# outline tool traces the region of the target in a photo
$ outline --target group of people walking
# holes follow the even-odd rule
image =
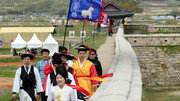
[[[97,57],[97,53],[96,50],[92,49],[85,45],[81,45],[77,48],[78,52],[78,58],[74,57],[72,54],[67,51],[67,48],[63,47],[59,47],[59,53],[54,53],[54,55],[49,58],[49,53],[50,53],[48,49],[42,49],[41,53],[43,58],[44,59],[38,62],[36,67],[32,66],[31,63],[34,58],[35,60],[35,55],[29,52],[21,55],[21,59],[23,60],[24,65],[19,68],[16,72],[14,81],[12,98],[17,100],[17,93],[19,93],[19,97],[20,101],[37,101],[41,98],[41,101],[84,101],[90,98],[99,86],[100,85],[102,81],[108,81],[103,78],[106,77],[110,77],[113,75],[109,74],[111,75],[102,76],[102,69],[101,64]],[[88,59],[87,57],[87,51],[89,51]],[[76,61],[73,63],[72,59]]]

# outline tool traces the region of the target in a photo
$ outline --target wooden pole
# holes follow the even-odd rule
[[[82,35],[86,34],[84,32],[84,25],[85,21],[83,19],[83,32],[84,34]],[[82,38],[82,46],[84,42],[83,43],[83,35]]]
[[[65,30],[63,43],[63,47],[65,47],[65,41],[67,29],[68,24],[69,20],[68,18],[66,23]]]
[[[95,37],[96,33],[95,34],[96,28],[95,29],[96,25],[95,23],[94,27],[93,40],[93,46],[95,46],[94,41],[95,41]]]

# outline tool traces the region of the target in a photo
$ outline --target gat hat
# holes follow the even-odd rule
[[[61,51],[65,50],[67,51],[67,48],[62,46],[59,47],[59,52],[63,52]]]
[[[69,54],[66,52],[60,52],[62,53],[58,54],[60,57],[63,56],[67,57],[68,60],[76,59],[75,58],[73,55]]]
[[[22,61],[25,57],[30,57],[31,60],[34,60],[36,58],[35,55],[30,52],[27,52],[21,55],[21,57]]]
[[[77,49],[79,51],[88,51],[89,49],[89,53],[92,53],[91,49],[87,46],[85,45],[81,45],[77,48],[74,49]]]
[[[77,48],[74,48],[80,51],[82,50],[83,51],[87,51],[91,49],[87,46],[85,45],[81,45]]]

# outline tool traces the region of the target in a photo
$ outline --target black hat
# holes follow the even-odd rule
[[[66,52],[61,52],[61,53],[57,55],[61,56],[59,57],[64,56],[69,60],[75,59],[75,57],[74,56],[69,54]]]
[[[62,52],[62,50],[66,50],[67,52],[67,48],[62,46],[59,47],[59,52]]]
[[[74,48],[77,49],[79,51],[87,51],[91,49],[87,46],[85,45],[80,45],[78,48]]]
[[[31,61],[32,60],[36,58],[35,55],[30,52],[28,52],[21,55],[21,57],[22,61],[25,57],[30,57]]]

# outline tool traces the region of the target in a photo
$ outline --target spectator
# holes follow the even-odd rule
[[[44,69],[47,63],[49,63],[50,59],[49,60],[49,55],[50,51],[47,49],[42,49],[41,54],[43,57],[43,59],[37,63],[37,66],[36,66],[39,71],[42,83],[43,86],[44,78],[45,78]],[[47,96],[45,96],[45,92],[42,92],[41,95],[41,100],[43,101],[47,101]]]

